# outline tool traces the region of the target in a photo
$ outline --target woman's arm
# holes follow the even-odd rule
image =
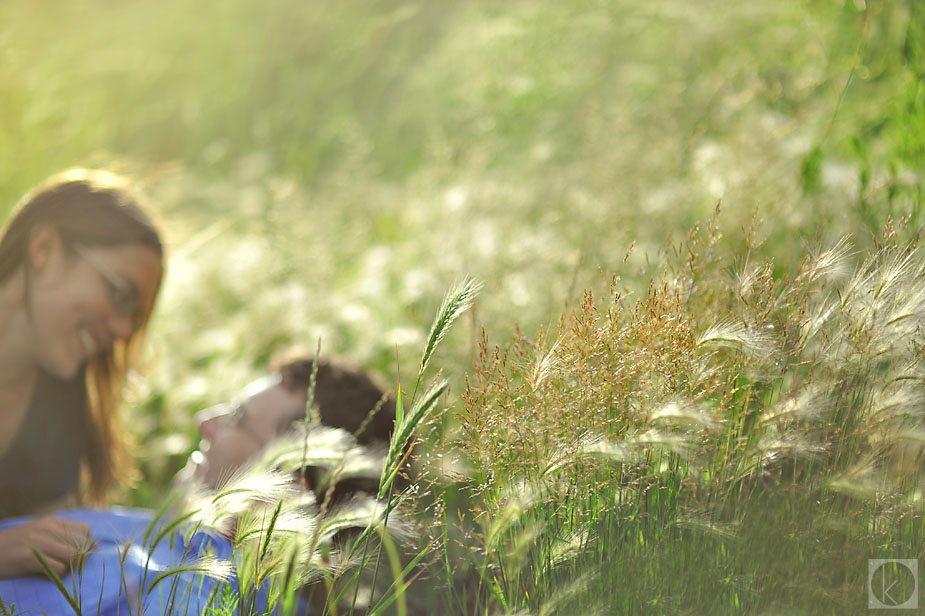
[[[8,566],[12,555],[7,553],[7,543],[21,545],[32,531],[42,536],[60,533],[64,528],[71,538],[57,543],[71,555],[58,560],[63,563],[74,556],[70,541],[89,538],[90,530],[98,545],[79,570],[75,566],[72,576],[64,580],[69,593],[80,603],[83,614],[115,615],[139,613],[178,616],[199,616],[205,613],[226,582],[235,594],[240,594],[235,576],[228,582],[200,574],[200,566],[188,567],[208,554],[228,562],[232,557],[232,543],[206,532],[186,536],[183,529],[175,528],[166,539],[147,546],[143,538],[155,529],[162,530],[170,523],[166,517],[158,527],[152,511],[113,508],[109,509],[75,509],[58,512],[57,517],[0,519],[0,566]],[[45,614],[60,616],[75,613],[68,600],[47,576],[27,574],[41,571],[41,567],[27,547],[28,558],[17,577],[0,579],[0,596],[6,605],[15,604],[17,614]],[[256,613],[265,613],[268,588],[262,587],[255,598]],[[171,569],[180,571],[163,587],[155,586],[161,572]],[[164,592],[151,592],[154,587]],[[18,531],[22,536],[8,534]]]
[[[95,546],[89,526],[83,523],[51,516],[46,516],[0,531],[0,579],[37,574],[44,574],[44,570],[32,550],[40,552],[53,571],[61,577],[69,571],[71,564],[81,552],[92,550]]]

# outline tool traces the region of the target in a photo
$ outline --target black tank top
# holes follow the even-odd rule
[[[26,415],[15,438],[6,452],[0,456],[0,518],[27,514],[77,491],[81,465],[84,457],[86,393],[83,370],[72,380],[63,380],[53,376],[40,369]]]

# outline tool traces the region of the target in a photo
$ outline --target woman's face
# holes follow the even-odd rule
[[[109,349],[118,341],[128,339],[153,303],[159,286],[162,273],[161,255],[148,245],[129,243],[113,246],[79,246],[74,251],[66,250],[54,229],[42,228],[35,231],[30,246],[29,297],[30,325],[33,329],[35,358],[45,369],[61,378],[70,378],[90,359]]]

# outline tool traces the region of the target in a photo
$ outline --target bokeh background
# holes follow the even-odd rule
[[[792,270],[812,243],[847,236],[860,254],[888,219],[907,219],[904,233],[917,233],[925,174],[925,9],[918,0],[688,1],[573,0],[450,1],[158,0],[9,0],[0,4],[0,203],[7,212],[25,191],[49,174],[70,166],[103,166],[133,175],[154,200],[170,246],[169,274],[150,331],[146,370],[134,380],[126,414],[139,440],[145,480],[128,498],[135,504],[151,504],[197,439],[191,416],[196,409],[227,399],[265,370],[273,355],[295,344],[368,367],[391,383],[411,381],[430,322],[446,289],[468,274],[485,283],[479,302],[442,345],[438,358],[459,391],[483,330],[490,342],[539,331],[616,274],[630,294],[645,287],[654,268],[698,223],[715,215],[725,237],[717,249],[757,260],[772,258],[778,271]]]

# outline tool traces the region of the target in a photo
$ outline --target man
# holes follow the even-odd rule
[[[220,486],[237,470],[254,459],[272,442],[286,435],[305,422],[307,404],[313,376],[314,360],[305,357],[288,360],[271,375],[248,385],[238,403],[217,405],[198,413],[196,419],[201,437],[200,448],[192,454],[178,478],[181,482],[193,478],[214,489]],[[352,434],[360,445],[387,446],[395,416],[395,400],[381,389],[366,373],[326,360],[320,360],[315,377],[312,399],[322,425],[342,429]],[[374,491],[377,486],[345,477],[340,492],[355,491],[361,487]],[[310,487],[318,487],[318,467],[311,465],[303,474]]]
[[[293,481],[314,492],[314,502],[332,505],[346,501],[346,522],[331,520],[336,530],[329,539],[331,546],[340,544],[342,539],[357,536],[364,523],[362,499],[349,500],[364,492],[369,506],[378,490],[382,464],[394,424],[396,402],[365,373],[327,360],[320,360],[316,370],[314,360],[302,357],[287,361],[272,374],[247,386],[238,402],[211,407],[197,414],[196,420],[202,440],[178,478],[178,486],[191,481],[203,484],[215,494],[225,491],[236,492],[242,474],[275,465],[266,462],[285,460],[284,470],[298,469]],[[309,415],[316,425],[305,432],[306,412],[310,397],[312,404]],[[323,602],[317,608],[322,611],[326,590],[321,588],[310,594]],[[390,529],[397,532],[402,525],[397,513],[392,515]],[[377,516],[382,510],[375,507],[367,513]],[[370,582],[364,577],[360,584],[366,588]]]

